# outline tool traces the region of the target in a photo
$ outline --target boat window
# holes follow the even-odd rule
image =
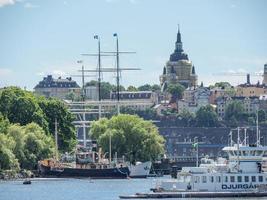
[[[248,155],[247,151],[243,151],[243,155],[246,156]]]
[[[244,176],[245,182],[249,182],[249,176],[245,176],[245,178]]]
[[[228,176],[224,176],[224,182],[228,182]]]
[[[210,182],[213,183],[214,181],[214,177],[212,176],[210,176]]]
[[[259,182],[263,182],[263,176],[259,176],[258,179]]]
[[[251,176],[251,180],[252,182],[256,182],[256,176]]]
[[[207,177],[206,176],[202,176],[202,183],[206,183],[207,181]]]
[[[200,181],[200,177],[199,176],[195,176],[194,179],[194,180],[195,183],[199,183]]]
[[[221,181],[221,177],[219,176],[216,177],[216,182],[220,183]]]
[[[235,176],[230,176],[230,182],[235,182]]]
[[[242,182],[242,176],[238,176],[237,178],[237,182]]]

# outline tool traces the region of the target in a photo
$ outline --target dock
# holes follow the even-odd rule
[[[256,192],[170,192],[150,193],[137,193],[134,195],[123,195],[119,196],[121,200],[122,199],[150,199],[169,198],[221,198],[240,197],[265,197],[267,196],[267,192],[258,192],[254,191]]]

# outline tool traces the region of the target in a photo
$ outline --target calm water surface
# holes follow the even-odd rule
[[[79,179],[34,179],[31,185],[23,185],[21,181],[10,181],[0,182],[0,200],[92,200],[115,200],[119,199],[119,195],[127,195],[134,194],[137,192],[149,192],[149,189],[155,186],[155,184],[161,179],[150,178],[146,179],[136,179],[114,180],[101,180]]]

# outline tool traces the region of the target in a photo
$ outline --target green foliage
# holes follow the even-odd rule
[[[21,126],[17,124],[9,126],[6,134],[0,133],[0,162],[1,164],[0,169],[12,169],[19,170],[19,164],[21,168],[28,169],[36,169],[38,161],[43,159],[48,158],[53,156],[55,151],[55,146],[53,138],[51,136],[47,136],[44,130],[40,126],[35,123],[31,123],[25,126]]]
[[[116,85],[111,84],[108,82],[101,82],[101,99],[108,99],[110,98],[110,94],[112,91],[116,91],[117,89]],[[94,80],[89,81],[91,82],[86,83],[86,86],[94,86],[98,87],[98,82]],[[120,85],[120,91],[125,91],[125,88],[124,87]]]
[[[112,151],[113,153],[117,152],[119,157],[125,155],[131,162],[140,161],[151,160],[149,159],[155,160],[158,156],[164,152],[164,141],[163,137],[159,135],[157,128],[150,121],[146,121],[134,115],[121,114],[123,115],[114,116],[110,119],[102,119],[93,123],[90,132],[92,139],[96,139],[106,153],[109,151],[109,139],[111,136],[112,146]]]
[[[244,116],[245,110],[241,102],[237,101],[232,101],[234,102],[229,103],[226,108],[225,111],[225,118],[227,121],[232,120],[233,120],[234,117],[237,121],[244,119],[246,117]]]
[[[22,125],[25,125],[32,122],[35,122],[41,126],[42,126],[45,131],[48,132],[48,125],[45,119],[43,112],[39,106],[34,95],[30,92],[19,89],[21,88],[13,87],[8,87],[4,89],[3,89],[1,93],[0,100],[0,111],[3,115],[5,117],[11,122],[9,123],[18,123]]]
[[[139,90],[135,87],[130,85],[129,87],[128,85],[127,91],[131,91],[134,92]]]
[[[183,95],[183,93],[185,89],[186,88],[182,85],[178,83],[176,84],[172,84],[168,85],[167,89],[167,93],[168,91],[172,96],[172,101],[176,101],[177,99],[181,99]]]
[[[187,110],[181,110],[183,111],[179,114],[178,114],[177,118],[181,121],[182,121],[182,124],[187,127],[193,126],[195,122],[195,115]]]
[[[152,90],[152,86],[148,84],[144,84],[146,85],[139,86],[138,89],[140,91],[151,91]]]
[[[0,96],[0,115],[0,131],[5,134],[10,123],[17,123],[21,125],[26,125],[33,122],[37,123],[44,130],[47,135],[54,133],[54,124],[56,117],[59,123],[58,127],[59,131],[59,146],[60,150],[65,151],[69,151],[73,149],[76,143],[76,138],[75,129],[72,123],[74,117],[67,109],[67,108],[63,102],[57,99],[47,99],[44,97],[39,96],[35,96],[30,92],[22,90],[16,87],[7,87],[1,91]]]
[[[218,125],[218,118],[217,114],[209,104],[208,106],[204,106],[199,109],[196,113],[196,120],[197,126],[204,127],[214,127]]]
[[[230,83],[228,82],[216,82],[214,86],[217,87],[224,88],[228,88],[232,87]]]
[[[45,116],[46,119],[49,125],[49,131],[50,133],[54,133],[55,127],[55,119],[57,119],[58,125],[58,141],[59,149],[64,152],[66,151],[70,151],[75,147],[76,143],[76,137],[75,128],[72,122],[74,120],[74,116],[67,110],[67,108],[63,102],[57,99],[49,98],[51,99],[46,99],[42,97],[39,97],[38,102],[39,105],[44,112]]]
[[[3,134],[0,133],[0,169],[8,170],[10,169],[15,170],[19,170],[19,165],[18,161],[15,156],[13,152],[12,152],[15,147],[15,142],[10,136]]]
[[[23,168],[30,169],[36,169],[38,161],[43,159],[46,158],[52,157],[54,155],[55,149],[54,150],[55,145],[52,137],[50,137],[46,136],[44,131],[37,124],[31,123],[24,127],[24,132],[25,136],[24,141],[24,150],[26,159],[22,164]]]
[[[0,133],[7,133],[7,130],[10,124],[8,119],[6,119],[0,112]]]

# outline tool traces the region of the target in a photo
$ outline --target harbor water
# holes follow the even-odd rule
[[[32,184],[28,185],[23,185],[23,180],[13,181],[0,181],[0,200],[49,200],[47,199],[56,200],[115,200],[119,199],[119,195],[127,195],[134,194],[138,192],[149,192],[150,188],[155,187],[156,183],[162,179],[168,178],[170,177],[164,177],[162,178],[132,179],[113,179],[109,180],[107,179],[103,180],[83,179],[32,179]]]

